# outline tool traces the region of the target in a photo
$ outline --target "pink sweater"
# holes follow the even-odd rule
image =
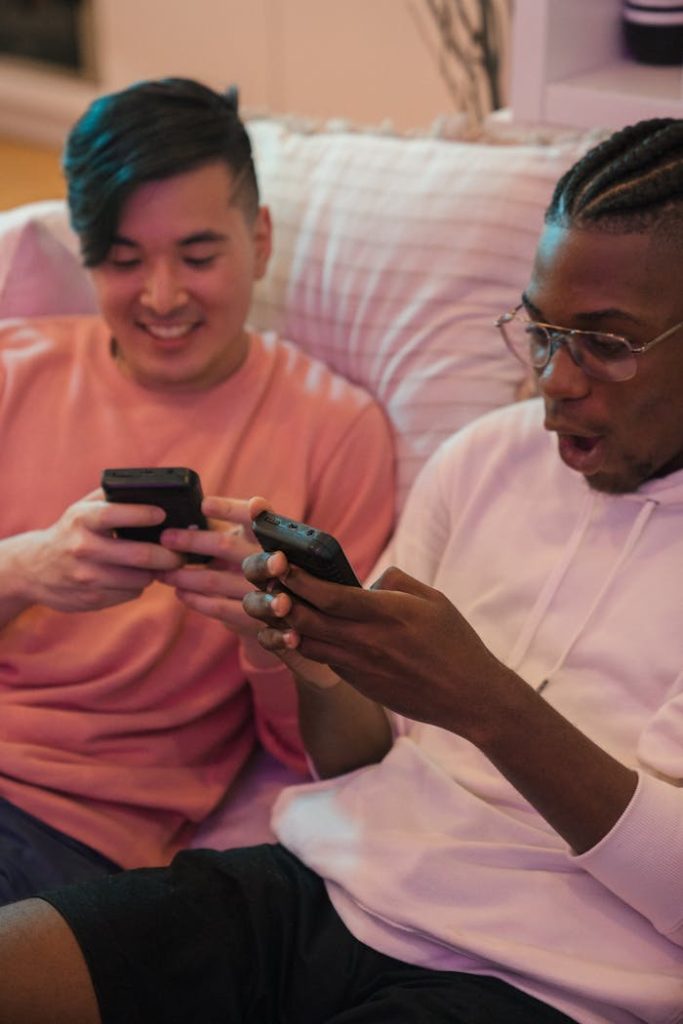
[[[283,668],[255,672],[242,662],[239,640],[221,624],[185,608],[167,586],[155,582],[135,601],[92,613],[62,613],[34,605],[0,631],[0,795],[126,867],[166,862],[222,797],[258,739],[277,758],[304,771],[292,682]],[[264,493],[278,510],[337,534],[361,577],[370,568],[390,529],[393,501],[392,459],[387,421],[369,397],[275,336],[252,336],[249,357],[236,375],[203,393],[170,394],[149,391],[122,376],[110,356],[108,328],[97,317],[5,322],[0,328],[0,456],[4,493],[0,508],[0,537],[51,525],[71,503],[97,487],[104,466],[187,465],[199,471],[205,493],[241,497]]]

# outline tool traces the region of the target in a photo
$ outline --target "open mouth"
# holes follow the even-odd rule
[[[587,436],[571,434],[558,434],[559,453],[563,461],[571,468],[586,475],[596,472],[602,464],[604,455],[604,439],[599,436]]]
[[[569,439],[572,445],[582,452],[591,452],[595,446],[599,441],[599,437],[588,437],[577,435],[569,435]]]

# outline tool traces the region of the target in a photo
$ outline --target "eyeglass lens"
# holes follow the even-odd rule
[[[509,347],[521,362],[536,369],[546,368],[560,344],[565,346],[574,362],[588,374],[596,378],[606,380],[625,380],[633,376],[636,370],[636,360],[626,340],[599,333],[553,330],[526,320],[514,317],[501,324]]]

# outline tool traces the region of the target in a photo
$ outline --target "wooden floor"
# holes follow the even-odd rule
[[[59,198],[65,196],[65,187],[60,166],[60,153],[49,148],[38,146],[15,140],[0,137],[0,211],[20,204],[42,199]]]

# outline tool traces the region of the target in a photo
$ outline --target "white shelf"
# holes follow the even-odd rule
[[[0,60],[0,94],[2,98],[2,106],[0,110],[0,132],[6,135],[29,140],[45,145],[60,147],[70,127],[98,93],[92,82],[64,72],[47,70],[43,67],[26,66],[18,61],[7,58]]]
[[[658,67],[645,65],[630,59],[623,53],[620,0],[546,0],[516,0],[512,60],[511,103],[513,118],[518,121],[569,126],[615,128],[647,117],[683,117],[683,67]]]

